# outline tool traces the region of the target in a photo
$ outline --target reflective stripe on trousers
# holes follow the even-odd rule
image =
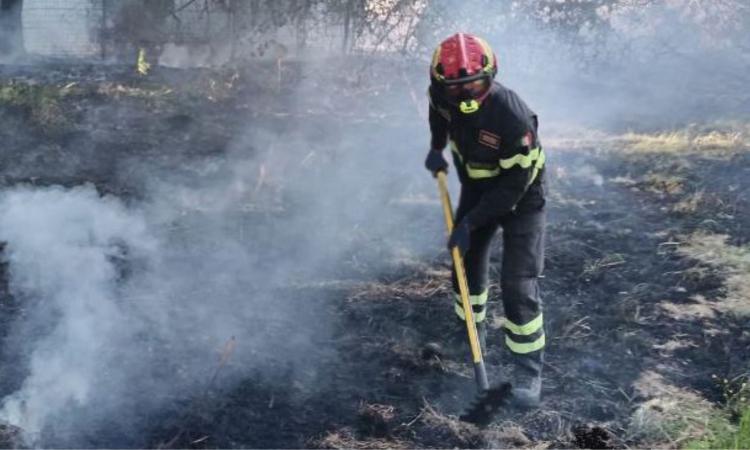
[[[538,316],[525,324],[517,324],[507,319],[504,324],[506,331],[505,343],[512,352],[519,354],[526,354],[543,349],[545,345],[545,336],[543,326],[543,316],[540,312]]]
[[[486,290],[482,293],[477,295],[469,295],[469,299],[472,306],[472,310],[474,317],[474,321],[477,323],[484,321],[486,317],[486,305],[488,298],[488,290]],[[462,301],[460,294],[454,292],[454,300],[455,298],[454,310],[460,319],[465,321],[465,314]]]

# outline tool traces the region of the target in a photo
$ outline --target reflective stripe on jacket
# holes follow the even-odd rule
[[[461,183],[474,185],[486,193],[486,198],[469,215],[474,226],[481,226],[517,208],[539,208],[544,205],[543,178],[546,156],[537,135],[538,123],[537,116],[520,98],[515,92],[495,82],[489,94],[476,113],[466,114],[429,92],[430,102],[430,128],[432,135],[432,148],[443,149],[449,142]]]

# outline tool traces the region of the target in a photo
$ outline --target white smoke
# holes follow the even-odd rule
[[[96,436],[97,430],[132,430],[131,436],[146,428],[149,415],[181,399],[201,396],[229,339],[237,343],[229,364],[222,371],[221,387],[259,372],[272,378],[277,368],[292,369],[296,380],[316,388],[329,380],[318,380],[320,362],[331,350],[315,343],[330,340],[332,309],[312,292],[293,286],[334,277],[339,280],[352,258],[367,271],[388,265],[389,259],[428,250],[432,255],[443,250],[439,205],[406,205],[397,201],[418,180],[434,192],[433,182],[421,166],[422,148],[405,138],[403,146],[386,147],[388,135],[375,138],[365,131],[336,138],[333,126],[324,142],[310,138],[321,130],[301,125],[295,132],[270,130],[264,125],[250,130],[222,157],[180,162],[180,170],[149,167],[138,163],[125,169],[145,187],[145,198],[126,203],[114,197],[100,195],[94,187],[11,188],[0,195],[0,241],[4,242],[11,295],[23,302],[25,314],[17,316],[10,334],[14,342],[22,342],[27,374],[19,389],[3,400],[0,418],[23,429],[30,445],[83,445],[131,443],[130,437]],[[412,214],[427,209],[435,215],[434,228],[427,233],[402,214],[407,206]],[[409,165],[395,170],[388,162],[405,153]],[[361,167],[382,176],[363,178]]]
[[[4,259],[8,266],[11,294],[24,304],[12,331],[13,342],[24,342],[27,376],[18,390],[3,401],[0,417],[34,434],[49,432],[53,440],[38,439],[37,444],[59,443],[62,427],[71,446],[83,446],[94,418],[108,418],[124,429],[128,421],[147,420],[149,410],[180,396],[196,395],[214,370],[217,357],[228,339],[236,337],[233,374],[246,375],[249,368],[262,368],[269,358],[315,364],[314,333],[329,327],[314,300],[301,295],[280,296],[277,290],[306,274],[338,270],[351,257],[351,266],[383,263],[395,253],[440,252],[443,248],[443,227],[433,181],[421,167],[428,142],[426,121],[418,116],[409,94],[367,96],[368,107],[350,111],[345,90],[318,75],[305,79],[293,98],[299,105],[278,105],[285,117],[271,124],[258,118],[248,135],[234,142],[234,154],[207,157],[190,166],[179,159],[180,148],[163,148],[169,169],[160,172],[144,166],[118,172],[146,186],[146,202],[126,205],[114,197],[101,196],[93,187],[14,188],[0,194],[0,241],[5,242]],[[539,114],[544,127],[552,115],[592,115],[604,121],[623,110],[641,113],[643,96],[634,96],[622,87],[641,88],[639,74],[656,72],[666,79],[675,73],[635,65],[633,73],[608,79],[609,68],[591,85],[581,80],[569,54],[553,44],[555,35],[518,23],[504,31],[485,33],[502,60],[500,79],[519,92]],[[413,91],[425,92],[427,60],[414,69],[421,74]],[[576,175],[601,185],[601,176],[586,169]],[[423,205],[401,201],[407,197],[434,201]],[[367,124],[366,120],[382,113],[390,119]],[[485,11],[468,11],[469,16],[491,18]],[[34,174],[44,170],[24,166],[19,172]],[[311,115],[320,110],[332,116],[321,119]],[[476,9],[474,3],[457,2],[469,10]],[[665,85],[653,83],[653,91]],[[101,439],[106,444],[123,442]]]
[[[58,414],[75,405],[85,405],[92,399],[92,392],[106,376],[107,369],[115,362],[113,348],[122,339],[130,339],[139,331],[125,315],[117,288],[118,276],[117,261],[125,258],[125,251],[132,257],[153,252],[156,242],[148,232],[143,217],[125,207],[117,198],[100,196],[91,185],[68,190],[57,187],[42,189],[23,187],[4,192],[0,198],[0,240],[6,243],[4,258],[8,265],[10,290],[13,295],[24,300],[27,319],[34,320],[43,316],[49,319],[34,340],[30,355],[29,374],[20,390],[4,400],[0,414],[8,421],[32,433],[41,431],[45,426],[49,415]]]
[[[227,226],[226,208],[214,203],[207,214],[196,199],[218,191],[174,187],[151,203],[128,207],[115,197],[101,195],[90,185],[81,187],[14,188],[0,195],[0,241],[6,242],[3,259],[7,266],[11,295],[22,301],[24,313],[18,317],[12,335],[27,348],[20,352],[28,354],[27,375],[20,389],[3,400],[0,418],[24,431],[27,443],[81,446],[102,422],[116,421],[118,429],[135,431],[143,427],[148,414],[172,399],[200,395],[230,340],[237,343],[230,366],[224,368],[224,379],[262,369],[273,359],[309,365],[310,336],[325,326],[323,318],[297,329],[297,321],[306,321],[317,306],[303,298],[290,299],[271,295],[293,261],[259,268],[263,255],[253,252],[253,237],[241,241]],[[182,195],[184,202],[167,203]],[[111,432],[111,425],[103,424],[105,430]]]

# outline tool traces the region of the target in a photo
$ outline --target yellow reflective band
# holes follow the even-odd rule
[[[139,74],[143,76],[147,75],[151,67],[150,63],[146,62],[145,48],[140,48],[138,53],[136,69]]]
[[[474,179],[478,179],[489,178],[497,176],[501,173],[499,168],[491,169],[482,169],[472,168],[470,164],[466,165],[467,172],[470,178]]]
[[[538,147],[539,151],[539,156],[536,162],[535,167],[535,168],[540,169],[543,167],[546,161],[546,155],[543,149]]]
[[[432,74],[436,79],[440,80],[444,80],[445,77],[437,72],[437,67],[439,63],[440,53],[441,55],[442,46],[438,46],[434,52],[431,64],[431,70]]]
[[[489,168],[480,168],[472,167],[472,163],[466,163],[465,166],[468,176],[473,179],[483,179],[498,176],[501,172],[501,168],[506,170],[518,165],[524,169],[528,169],[533,165],[529,186],[536,178],[539,171],[543,168],[546,161],[546,156],[542,148],[538,147],[531,150],[528,155],[517,154],[510,158],[499,160],[499,167]],[[451,151],[457,155],[460,163],[464,164],[463,158],[455,141],[450,140]]]
[[[482,70],[486,73],[491,74],[492,70],[494,66],[495,56],[488,43],[482,39],[477,37],[476,39],[480,44],[483,49],[484,54],[487,58],[487,63]]]
[[[543,315],[539,314],[536,318],[523,325],[518,325],[514,323],[506,318],[503,326],[515,334],[525,336],[531,335],[535,333],[541,329],[543,325]]]
[[[505,343],[512,352],[519,354],[525,354],[540,350],[544,348],[545,344],[545,335],[530,343],[518,343],[513,341],[506,335]]]
[[[482,306],[486,304],[488,299],[488,290],[486,290],[480,294],[476,295],[469,295],[470,304],[477,306]],[[459,293],[454,293],[454,297],[456,302],[460,305],[462,301]]]
[[[486,308],[484,308],[479,312],[473,312],[473,316],[476,323],[479,323],[485,320],[486,316]],[[454,309],[456,313],[460,319],[465,321],[465,314],[462,306],[454,302]]]
[[[532,163],[537,162],[536,166],[538,169],[538,161],[541,160],[543,165],[545,159],[543,151],[538,146],[530,151],[528,155],[518,154],[510,158],[500,160],[499,163],[500,167],[504,169],[509,169],[517,165],[521,166],[524,169],[531,167]]]
[[[543,150],[541,150],[539,157],[536,162],[532,171],[532,175],[527,185],[531,185],[536,179],[540,170],[543,168],[546,161],[546,156]]]
[[[462,113],[467,114],[473,113],[479,110],[480,105],[477,100],[471,99],[473,100],[459,102],[459,108]]]

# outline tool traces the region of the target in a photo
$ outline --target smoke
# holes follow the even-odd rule
[[[433,4],[440,20],[433,18],[424,25],[443,24],[428,29],[421,38],[434,44],[454,30],[473,32],[486,37],[500,59],[499,80],[519,92],[539,115],[543,126],[555,122],[563,132],[584,126],[615,130],[630,129],[651,130],[682,126],[693,121],[729,119],[748,116],[747,97],[744,93],[750,66],[750,54],[742,44],[747,42],[748,8],[741,2],[725,2],[731,6],[717,5],[713,2],[690,2],[679,0],[659,0],[640,2],[626,0],[604,3],[564,1],[535,4],[520,2],[464,2],[441,0]],[[566,11],[570,13],[570,21],[564,20]],[[592,16],[581,20],[587,10]]]
[[[35,189],[24,187],[4,192],[0,201],[0,239],[6,243],[4,257],[8,264],[10,293],[23,300],[26,312],[20,332],[30,339],[29,375],[20,390],[4,400],[2,414],[11,422],[33,432],[41,430],[51,416],[62,414],[72,405],[88,404],[97,394],[98,389],[113,389],[106,374],[117,362],[113,351],[121,341],[131,340],[139,333],[139,326],[128,318],[127,305],[122,305],[118,289],[118,262],[127,256],[138,258],[154,251],[156,242],[148,233],[143,217],[126,210],[117,199],[109,197],[101,198],[90,185],[67,191],[61,188]]]
[[[150,445],[137,439],[155,414],[206,390],[228,341],[237,343],[213,389],[226,389],[251,374],[271,378],[283,372],[315,393],[332,382],[323,375],[320,361],[331,360],[330,336],[335,327],[337,298],[319,293],[314,286],[326,281],[356,280],[443,249],[443,230],[438,202],[407,203],[408,198],[435,191],[430,178],[421,166],[427,135],[426,124],[398,123],[375,127],[380,121],[352,122],[358,111],[345,111],[349,118],[334,118],[309,111],[311,96],[325,102],[318,92],[327,81],[318,77],[303,81],[283,103],[286,110],[282,117],[255,117],[222,154],[189,159],[177,148],[164,148],[163,164],[128,157],[111,177],[114,183],[127,176],[131,185],[141,186],[138,200],[103,195],[90,185],[69,188],[24,186],[6,190],[0,198],[0,232],[11,295],[22,303],[25,313],[16,317],[7,341],[18,345],[25,373],[22,384],[3,400],[0,417],[24,430],[29,444],[37,446]],[[434,229],[422,230],[413,215],[434,214]],[[87,119],[92,130],[103,118],[98,112]],[[306,74],[321,71],[323,65],[305,67]],[[386,94],[385,103],[396,104],[398,98]],[[22,171],[45,173],[45,169],[26,167]]]
[[[237,344],[218,382],[227,388],[252,372],[271,376],[291,366],[293,379],[321,389],[328,382],[319,366],[331,350],[326,345],[336,324],[335,308],[342,299],[319,294],[313,284],[327,281],[356,280],[443,251],[443,224],[432,180],[421,167],[428,142],[427,123],[417,112],[424,109],[428,52],[422,59],[359,65],[348,61],[338,66],[324,58],[297,68],[295,91],[278,96],[278,104],[258,108],[224,153],[187,159],[178,144],[162,149],[163,162],[130,160],[112,163],[112,180],[127,180],[141,189],[139,199],[104,196],[92,186],[11,188],[0,194],[0,233],[11,295],[23,305],[6,341],[18,345],[25,374],[17,389],[3,400],[0,417],[25,429],[30,443],[41,446],[133,444],[129,431],[142,430],[161,409],[205,390],[229,341]],[[494,15],[470,2],[454,2],[454,16],[468,21],[441,29],[433,44],[459,28],[485,35],[501,58],[500,81],[517,90],[541,117],[543,141],[550,121],[605,126],[657,126],[712,112],[728,114],[736,110],[735,99],[710,101],[710,96],[694,96],[695,87],[719,82],[716,77],[746,60],[731,58],[735,49],[716,51],[711,59],[702,59],[710,50],[658,56],[665,43],[694,43],[682,19],[667,9],[648,13],[660,18],[658,30],[632,31],[626,10],[616,24],[629,31],[605,46],[612,53],[582,66],[580,49],[561,41],[557,33],[523,18]],[[196,57],[176,47],[165,53],[179,65]],[[87,129],[107,134],[106,117],[89,118]],[[23,167],[30,175],[58,173],[62,165],[53,168]],[[355,82],[361,73],[369,74],[371,86],[363,94]],[[602,177],[584,167],[579,175],[599,186]],[[633,51],[622,58],[614,50],[626,45]],[[280,64],[276,76],[291,76]]]
[[[22,301],[24,314],[17,318],[12,341],[23,344],[28,357],[28,373],[19,389],[4,399],[1,414],[5,420],[23,429],[29,442],[35,445],[80,445],[85,442],[111,443],[113,428],[124,435],[145,426],[150,413],[174,399],[191,397],[204,390],[220,354],[230,340],[236,343],[231,365],[224,370],[222,381],[251,370],[272,374],[273,363],[308,364],[315,353],[311,339],[327,327],[324,316],[313,314],[319,306],[305,298],[294,299],[274,291],[292,276],[290,255],[268,262],[253,235],[241,241],[220,209],[199,210],[190,199],[167,210],[161,200],[151,205],[126,206],[114,197],[100,196],[92,186],[70,188],[16,188],[5,192],[0,201],[0,239],[6,243],[5,252],[11,294]],[[270,239],[283,238],[283,233],[271,233]],[[308,320],[316,325],[301,326]]]

